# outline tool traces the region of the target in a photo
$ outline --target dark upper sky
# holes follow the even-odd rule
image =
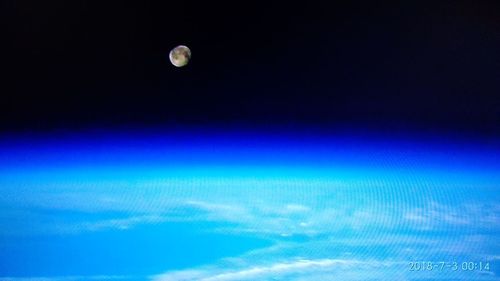
[[[454,1],[420,1],[383,4],[372,1],[351,1],[347,4],[319,4],[308,1],[297,5],[284,2],[280,4],[233,1],[226,3],[210,1],[134,1],[1,1],[2,46],[1,131],[95,128],[111,128],[117,126],[193,125],[198,126],[309,126],[330,127],[351,125],[374,128],[425,128],[496,135],[500,133],[500,6],[496,1],[469,1],[465,4]],[[194,55],[186,68],[174,68],[167,60],[169,50],[179,44],[189,45]]]

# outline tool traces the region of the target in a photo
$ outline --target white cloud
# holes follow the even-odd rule
[[[428,231],[453,228],[456,229],[462,227],[466,228],[472,226],[477,229],[492,228],[497,228],[500,224],[500,204],[473,204],[447,205],[433,201],[421,207],[414,208],[406,212],[403,217],[409,224],[410,229],[428,230]]]
[[[263,265],[249,266],[235,270],[222,270],[217,268],[201,270],[193,270],[169,272],[151,277],[153,281],[226,281],[247,280],[281,280],[280,278],[286,276],[288,280],[294,280],[301,277],[308,276],[307,280],[313,280],[316,275],[328,273],[332,277],[340,277],[345,274],[346,270],[361,269],[367,272],[376,268],[389,268],[399,263],[392,262],[366,261],[335,259],[318,259],[314,260],[306,259],[300,259],[287,262],[279,262],[268,265]]]
[[[126,230],[137,225],[144,224],[156,224],[164,222],[167,220],[166,218],[161,216],[155,215],[147,215],[143,216],[134,216],[125,218],[115,219],[103,220],[92,222],[84,222],[73,226],[75,232],[88,231],[97,231],[109,229],[113,229]]]

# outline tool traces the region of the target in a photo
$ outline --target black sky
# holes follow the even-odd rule
[[[425,128],[493,135],[500,134],[500,4],[496,1],[429,1],[401,2],[357,1],[290,4],[285,2],[263,3],[234,1],[227,3],[208,1],[9,1],[1,1],[2,46],[1,131],[48,130],[52,129],[109,128],[124,126],[291,126],[309,126],[330,127],[351,125],[374,128]],[[186,68],[174,68],[167,60],[169,50],[179,44],[189,45],[194,55]]]

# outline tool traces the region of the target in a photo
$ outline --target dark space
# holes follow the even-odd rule
[[[500,131],[500,4],[495,1],[405,1],[400,3],[359,1],[298,4],[282,3],[203,2],[189,1],[170,2],[134,1],[11,1],[1,1],[2,49],[2,69],[0,126],[3,133],[10,132],[158,126],[307,127],[333,128],[353,126],[378,130],[407,129],[442,131],[485,136],[498,136]],[[193,54],[191,62],[185,68],[176,68],[168,62],[168,51],[179,44],[189,45]]]

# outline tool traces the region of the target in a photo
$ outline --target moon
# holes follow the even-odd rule
[[[186,46],[182,45],[179,45],[171,50],[169,54],[169,58],[171,63],[175,66],[178,67],[182,67],[186,65],[187,65],[191,58],[191,53],[190,49]]]

